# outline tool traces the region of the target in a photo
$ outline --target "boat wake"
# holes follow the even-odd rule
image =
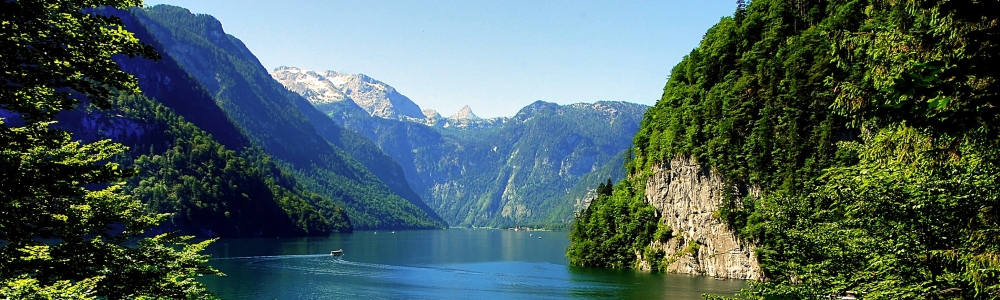
[[[444,265],[425,265],[411,266],[352,261],[343,256],[334,256],[326,254],[301,255],[250,256],[213,259],[213,265],[223,271],[231,270],[252,269],[255,274],[281,274],[282,278],[293,278],[297,283],[311,287],[310,293],[323,291],[319,294],[298,294],[305,290],[286,295],[290,298],[362,298],[373,295],[377,298],[439,299],[443,292],[446,297],[462,298],[473,293],[494,293],[498,295],[522,295],[536,297],[560,298],[569,295],[584,295],[600,297],[604,293],[618,293],[620,287],[604,282],[591,282],[587,288],[575,287],[562,275],[566,266],[544,263],[514,262],[494,262]],[[246,298],[269,298],[261,294]],[[405,296],[394,291],[407,291]]]
[[[378,277],[396,276],[400,273],[408,273],[445,272],[469,275],[481,275],[486,273],[442,267],[420,266],[405,266],[373,263],[357,262],[344,259],[344,256],[335,256],[327,254],[310,254],[308,255],[284,255],[213,258],[212,261],[241,264],[256,269],[271,269],[289,271],[296,273],[310,275],[342,275],[355,276]]]
[[[233,257],[213,258],[209,259],[212,261],[221,260],[251,260],[256,261],[265,260],[286,259],[299,258],[322,257],[328,257],[331,255],[325,254],[314,254],[310,255],[284,255],[262,256],[253,256]]]

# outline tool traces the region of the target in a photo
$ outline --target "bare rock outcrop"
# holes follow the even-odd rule
[[[646,181],[646,201],[654,206],[658,211],[662,221],[669,225],[673,231],[673,237],[667,242],[654,241],[651,246],[664,254],[664,263],[666,272],[703,275],[726,278],[757,279],[761,277],[753,246],[739,241],[731,230],[723,221],[719,220],[715,212],[724,200],[725,193],[733,188],[724,183],[722,177],[706,168],[702,168],[693,158],[678,157],[653,169],[653,173]],[[652,267],[641,258],[640,268],[648,270]],[[760,193],[751,189],[750,193],[756,194]]]

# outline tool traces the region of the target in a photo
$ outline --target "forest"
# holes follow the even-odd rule
[[[109,110],[119,96],[134,96],[140,94],[137,79],[122,70],[111,57],[117,55],[155,59],[161,58],[151,46],[139,42],[132,33],[124,30],[120,19],[96,15],[93,10],[102,6],[123,9],[141,4],[141,1],[96,1],[84,2],[46,1],[5,1],[0,3],[0,143],[0,241],[0,299],[128,299],[209,298],[213,296],[194,277],[222,274],[205,264],[209,258],[200,252],[213,240],[193,242],[190,236],[147,231],[168,219],[170,215],[148,211],[141,200],[123,191],[126,182],[137,173],[114,159],[126,155],[127,147],[110,139],[84,140],[57,126],[59,115],[79,108]]]
[[[706,32],[700,45],[674,67],[657,104],[647,112],[626,163],[628,177],[577,215],[567,253],[573,265],[634,268],[638,263],[635,253],[645,251],[652,240],[671,238],[651,205],[645,203],[644,187],[653,167],[678,156],[694,157],[703,167],[722,175],[730,189],[715,216],[726,223],[742,243],[754,245],[764,277],[738,296],[747,299],[796,299],[839,294],[846,290],[862,291],[870,299],[996,299],[1000,293],[1000,220],[997,172],[1000,165],[997,95],[998,48],[998,1],[813,1],[739,1],[734,16],[726,17]],[[748,187],[760,188],[760,196],[748,192]]]

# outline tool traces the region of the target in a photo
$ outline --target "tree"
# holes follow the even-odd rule
[[[1000,299],[1000,146],[1000,111],[996,102],[1000,86],[997,53],[1000,34],[1000,1],[940,0],[753,1],[731,19],[726,18],[709,30],[702,44],[673,69],[662,99],[646,113],[628,165],[631,175],[621,182],[644,184],[651,167],[680,155],[696,157],[699,163],[726,178],[735,193],[727,194],[718,214],[744,241],[753,242],[765,281],[754,283],[739,296],[748,299],[808,299],[840,294],[847,290],[866,293],[865,299]],[[573,232],[569,249],[598,249],[605,236]],[[596,200],[576,222],[586,225],[604,212],[618,203]],[[571,258],[591,265],[610,266],[614,259],[598,258],[593,262]],[[759,194],[736,188],[745,182],[759,187]],[[641,233],[628,238],[646,238]]]
[[[597,188],[596,191],[596,195],[595,197],[607,196],[611,196],[612,194],[614,185],[613,184],[610,177],[609,177],[606,183],[600,183]]]
[[[164,234],[151,237],[142,237],[144,230],[164,219],[165,215],[148,213],[140,201],[120,191],[123,180],[134,173],[108,160],[125,151],[125,147],[107,140],[88,143],[73,140],[69,133],[55,127],[55,118],[60,112],[87,105],[102,109],[110,108],[111,97],[118,93],[139,94],[136,78],[121,70],[112,59],[113,54],[158,58],[152,47],[141,43],[122,26],[120,19],[99,14],[101,6],[122,9],[143,4],[136,0],[59,1],[53,0],[0,1],[0,171],[0,298],[190,298],[210,296],[194,276],[219,272],[204,265],[208,256],[199,254],[210,242],[188,243],[189,238]]]
[[[843,69],[859,76],[853,76],[837,83],[837,101],[834,108],[856,117],[855,120],[869,122],[868,126],[884,127],[888,124],[905,124],[921,130],[933,138],[968,138],[993,139],[998,135],[996,123],[1000,121],[1000,109],[996,102],[1000,87],[996,82],[1000,72],[992,66],[1000,64],[1000,57],[995,54],[1000,48],[996,42],[1000,29],[999,18],[995,13],[1000,7],[1000,2],[964,0],[946,1],[912,0],[895,2],[872,0],[869,6],[875,8],[866,12],[866,20],[858,30],[845,29],[831,30],[830,35],[837,38],[835,62]]]

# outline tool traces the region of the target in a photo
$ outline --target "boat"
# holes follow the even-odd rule
[[[339,250],[332,250],[330,253],[330,255],[343,255],[343,250],[341,249],[337,249]]]
[[[853,291],[845,291],[845,295],[841,297],[839,297],[839,299],[846,300],[854,300],[859,299],[856,297],[856,293]]]

